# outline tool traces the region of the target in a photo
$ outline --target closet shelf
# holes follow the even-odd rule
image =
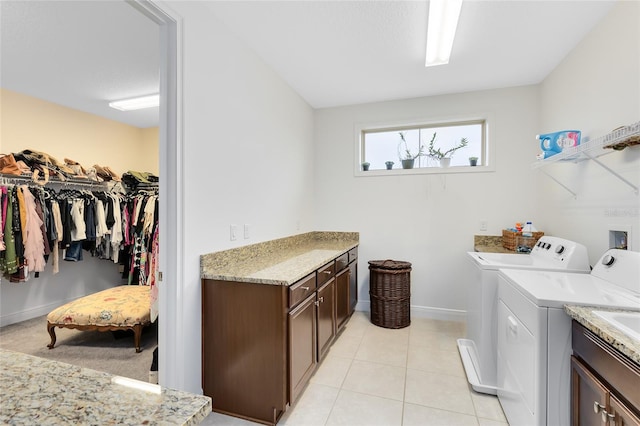
[[[550,164],[559,163],[577,163],[590,160],[601,166],[610,173],[629,186],[638,194],[639,192],[638,186],[631,182],[609,167],[598,160],[598,157],[617,151],[621,150],[629,146],[640,144],[640,121],[630,125],[621,127],[603,136],[588,141],[577,146],[565,149],[561,152],[545,159],[536,162],[532,164],[532,168],[541,171],[569,192],[575,197],[578,195],[568,187],[548,173],[544,168]]]
[[[98,188],[101,190],[108,190],[109,188],[108,182],[99,182],[78,178],[69,178],[63,181],[63,180],[52,178],[43,186],[46,186],[54,184],[60,186],[82,186],[94,188]],[[7,183],[22,184],[36,184],[32,179],[32,175],[24,175],[2,174],[0,172],[0,183],[7,184]]]

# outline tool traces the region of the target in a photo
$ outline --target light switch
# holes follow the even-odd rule
[[[245,239],[249,239],[250,237],[250,225],[248,224],[244,224],[244,237]]]
[[[237,239],[237,235],[238,229],[237,225],[233,224],[231,224],[230,227],[230,239],[231,241],[235,241]]]

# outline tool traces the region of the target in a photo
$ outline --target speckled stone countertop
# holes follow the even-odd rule
[[[517,251],[511,250],[506,249],[503,247],[502,236],[482,235],[474,235],[474,251],[479,252],[506,253],[518,253]]]
[[[628,310],[621,310],[606,308],[565,305],[565,311],[571,317],[625,355],[640,366],[640,341],[634,339],[618,330],[600,317],[593,313],[594,310],[603,311],[628,312]]]
[[[170,389],[162,388],[160,394],[134,389],[112,382],[113,375],[85,368],[15,352],[0,349],[0,424],[29,425],[113,425],[197,425],[211,412],[212,403],[209,397]]]
[[[276,285],[290,285],[351,249],[359,245],[359,232],[310,232],[293,236],[208,254],[201,256],[201,278],[206,279],[247,282]]]

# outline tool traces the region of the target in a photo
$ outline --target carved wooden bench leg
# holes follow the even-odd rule
[[[53,349],[56,342],[55,325],[48,322],[47,325],[47,330],[51,338],[51,342],[46,346],[50,349]]]
[[[136,349],[136,353],[140,353],[141,349],[140,344],[143,325],[139,324],[135,325],[134,325],[133,329],[134,333],[134,344]]]

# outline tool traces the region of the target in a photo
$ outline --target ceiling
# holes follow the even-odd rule
[[[428,1],[212,1],[201,2],[225,25],[250,47],[314,108],[319,108],[535,84],[540,83],[607,13],[616,1],[571,0],[567,1],[464,0],[451,59],[448,65],[424,68],[428,8]],[[119,1],[6,1],[1,1],[1,66],[0,83],[2,87],[143,128],[157,125],[158,108],[126,113],[107,108],[107,101],[158,92],[158,26],[126,3]]]

